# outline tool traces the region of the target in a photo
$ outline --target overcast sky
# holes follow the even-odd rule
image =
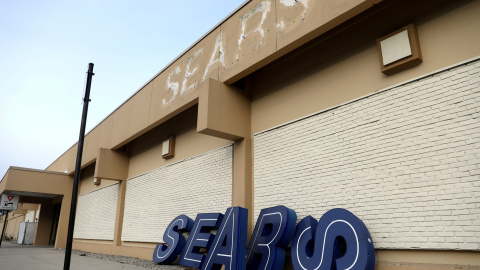
[[[0,0],[0,180],[10,166],[44,169],[78,140],[82,110],[81,100],[88,63],[95,63],[87,123],[87,132],[100,122],[165,66],[240,5],[245,0],[144,0],[140,1],[116,0],[85,0],[81,1],[39,0]]]

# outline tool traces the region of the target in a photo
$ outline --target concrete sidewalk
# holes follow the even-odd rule
[[[32,246],[12,244],[7,241],[3,241],[0,250],[0,269],[29,269],[48,270],[63,269],[65,253],[57,250],[54,250],[52,246]],[[72,254],[71,259],[70,269],[75,270],[82,270],[86,269],[97,270],[123,269],[130,270],[136,270],[140,269],[145,270],[145,268],[94,258],[81,256]]]

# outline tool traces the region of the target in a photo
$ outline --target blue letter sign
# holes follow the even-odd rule
[[[183,250],[178,263],[187,266],[204,270],[218,270],[225,266],[225,270],[282,270],[285,262],[285,249],[291,241],[291,258],[294,270],[374,270],[375,258],[373,242],[368,230],[363,222],[348,210],[342,209],[333,209],[324,214],[319,221],[310,216],[303,218],[295,228],[297,217],[295,211],[284,206],[277,206],[261,210],[247,250],[247,234],[248,210],[240,207],[228,208],[225,215],[218,213],[198,214],[195,223],[185,215],[178,216],[170,224],[164,234],[163,240],[167,245],[163,244],[157,245],[154,251],[153,258],[155,262],[168,264],[174,262]],[[185,247],[185,238],[180,234],[185,231],[191,231]],[[216,230],[216,235],[211,234],[212,230]]]
[[[239,207],[234,207],[232,208],[228,208],[212,244],[201,268],[203,270],[215,270],[220,269],[222,265],[225,265],[225,270],[246,270],[246,264],[245,258],[246,254],[247,234],[248,211],[247,209]]]
[[[317,270],[350,269],[373,270],[375,262],[373,244],[369,233],[362,221],[350,212],[343,209],[333,209],[324,214],[318,222],[310,216],[306,217],[298,224],[296,233],[292,242],[292,251],[291,253],[294,269],[299,270],[306,270],[313,269]]]
[[[178,256],[181,252],[185,244],[185,238],[179,234],[183,231],[190,231],[193,225],[193,221],[188,216],[184,215],[180,215],[173,220],[169,225],[164,233],[163,240],[168,245],[161,244],[157,245],[154,251],[153,256],[153,261],[157,263],[164,263],[169,264],[176,260]]]
[[[201,264],[204,259],[205,255],[199,253],[199,248],[210,248],[212,242],[215,235],[211,234],[210,230],[219,228],[223,218],[223,214],[217,213],[206,213],[202,214],[198,214],[195,221],[193,228],[189,236],[185,249],[182,254],[178,263],[178,264],[190,267],[196,268],[200,268]]]
[[[297,217],[295,211],[284,206],[278,206],[261,210],[248,248],[247,257],[247,269],[252,270],[257,269],[268,270],[272,269],[277,270],[283,269],[285,258],[285,252],[284,248],[288,246],[294,234]]]

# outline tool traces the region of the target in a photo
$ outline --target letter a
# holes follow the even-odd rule
[[[195,268],[199,268],[204,260],[205,257],[203,250],[200,254],[200,250],[205,248],[209,249],[214,239],[215,235],[214,235],[209,232],[213,229],[217,230],[220,226],[223,219],[223,214],[217,213],[202,213],[197,215],[195,222],[191,231],[185,248],[179,260],[178,264],[186,266]]]
[[[232,208],[228,208],[221,225],[218,230],[213,242],[203,263],[201,269],[204,270],[219,270],[223,264],[226,270],[246,270],[246,262],[245,258],[246,254],[247,234],[248,209],[237,207]]]

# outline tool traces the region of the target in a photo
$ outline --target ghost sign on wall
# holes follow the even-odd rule
[[[350,212],[344,209],[333,209],[325,213],[318,221],[310,216],[305,217],[296,225],[297,217],[295,211],[284,206],[277,206],[271,208],[263,209],[260,213],[252,236],[247,247],[247,232],[248,210],[240,207],[228,208],[225,214],[217,213],[198,214],[194,223],[187,215],[181,215],[172,220],[164,234],[163,240],[167,244],[158,244],[154,251],[153,260],[158,263],[169,264],[178,259],[178,264],[205,270],[217,270],[224,266],[226,270],[260,269],[265,270],[281,270],[284,266],[287,246],[291,243],[291,261],[295,270],[331,270],[336,269],[357,270],[374,270],[375,259],[373,242],[367,228],[362,221]],[[190,232],[188,240],[181,234],[185,232]],[[216,234],[211,233],[216,230]]]

